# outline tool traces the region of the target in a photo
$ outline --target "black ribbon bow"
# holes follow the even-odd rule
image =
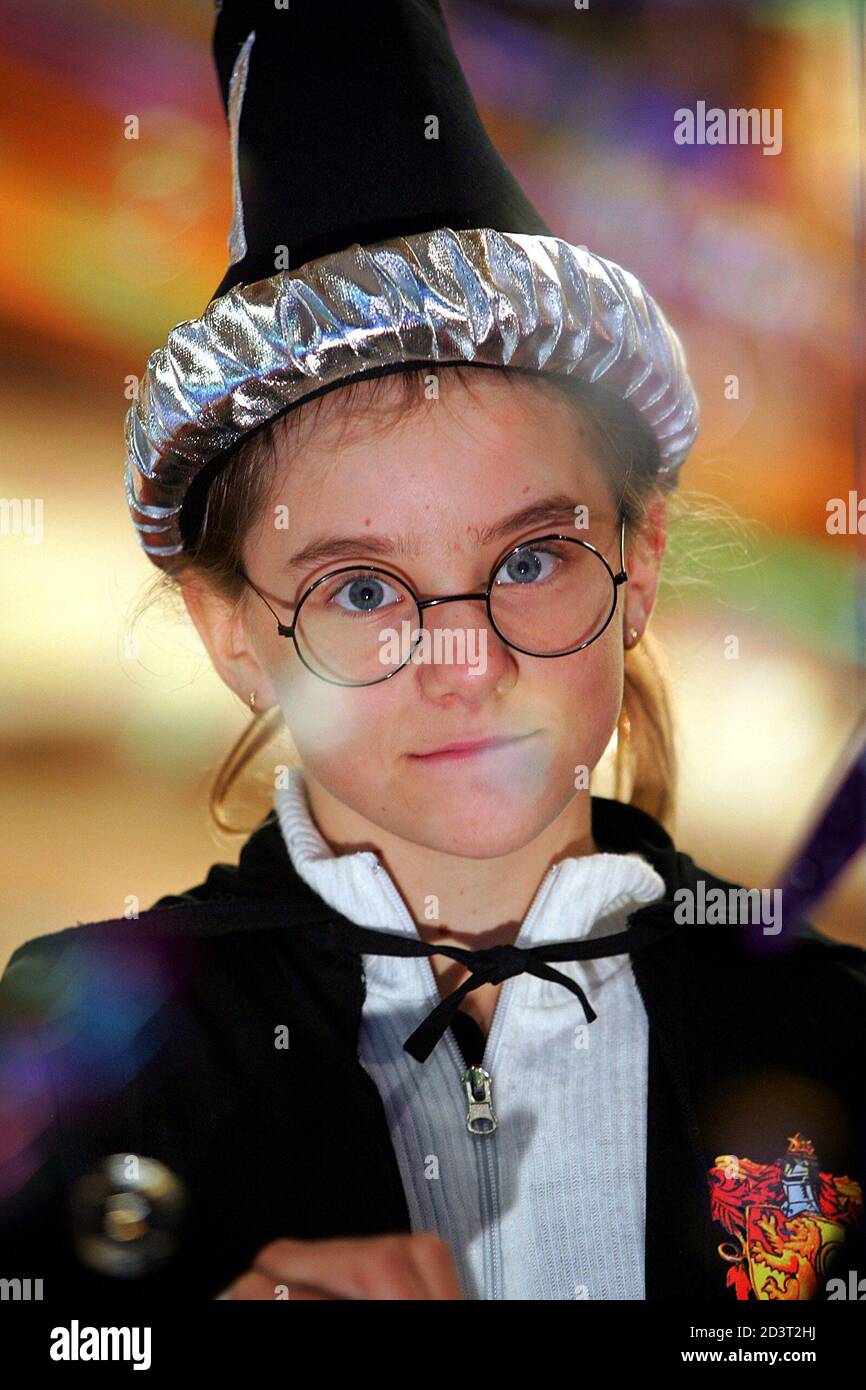
[[[579,999],[587,1023],[592,1023],[597,1016],[580,985],[551,966],[548,962],[588,960],[633,953],[679,929],[678,924],[659,921],[658,917],[636,923],[625,930],[600,937],[579,939],[524,947],[506,944],[475,950],[448,945],[439,946],[406,936],[350,924],[356,945],[365,954],[403,957],[442,954],[465,965],[470,977],[438,1003],[404,1043],[404,1050],[421,1062],[425,1061],[444,1034],[467,993],[487,983],[498,983],[522,973],[561,984]]]

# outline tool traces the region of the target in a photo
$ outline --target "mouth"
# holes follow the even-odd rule
[[[532,734],[511,738],[495,738],[448,744],[425,754],[409,754],[410,758],[414,761],[426,763],[434,763],[450,761],[463,761],[524,741],[534,735]]]

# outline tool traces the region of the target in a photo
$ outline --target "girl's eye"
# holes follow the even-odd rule
[[[495,580],[495,584],[531,584],[540,579],[546,579],[550,577],[559,559],[555,551],[541,547],[528,547],[513,554],[508,558],[497,573]],[[545,566],[542,562],[542,557],[549,563]]]
[[[400,602],[404,597],[402,591],[396,589],[382,578],[371,575],[355,577],[342,582],[329,597],[329,603],[352,615],[360,615],[378,611],[389,603]]]

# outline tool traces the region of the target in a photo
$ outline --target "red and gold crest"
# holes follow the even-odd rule
[[[818,1297],[847,1230],[862,1221],[864,1205],[862,1188],[856,1181],[822,1172],[812,1142],[799,1133],[789,1138],[787,1154],[767,1165],[733,1155],[718,1156],[708,1174],[712,1215],[732,1238],[718,1246],[719,1255],[730,1264],[726,1283],[735,1289],[737,1299],[784,1300],[806,1300]]]

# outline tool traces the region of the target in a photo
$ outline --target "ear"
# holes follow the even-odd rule
[[[255,690],[257,712],[277,702],[270,678],[253,645],[248,607],[243,594],[238,600],[232,601],[219,594],[204,580],[196,576],[188,576],[179,580],[185,605],[216,670],[226,685],[248,706],[250,691]]]
[[[625,564],[628,577],[624,608],[624,628],[634,627],[638,633],[638,639],[643,636],[654,608],[667,536],[667,505],[665,497],[657,490],[650,495],[645,523],[627,546]]]

